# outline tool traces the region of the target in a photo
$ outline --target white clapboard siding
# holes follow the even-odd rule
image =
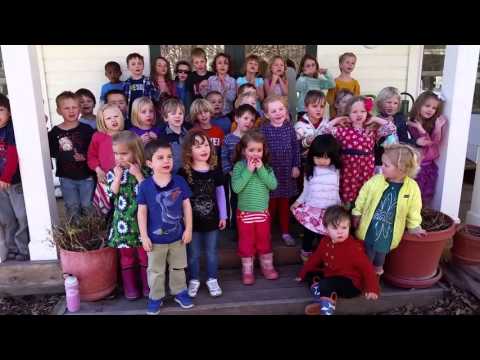
[[[108,81],[104,74],[104,66],[107,61],[115,61],[120,64],[122,71],[122,75],[121,79],[124,80],[129,76],[126,65],[126,57],[129,53],[137,52],[144,56],[145,62],[145,74],[148,75],[150,70],[149,48],[148,45],[43,45],[41,50],[43,66],[41,70],[45,75],[45,84],[48,100],[49,116],[53,126],[61,122],[61,118],[56,112],[55,97],[63,91],[69,90],[74,92],[80,88],[87,88],[93,92],[97,100],[97,105],[94,113],[98,108],[101,85]]]

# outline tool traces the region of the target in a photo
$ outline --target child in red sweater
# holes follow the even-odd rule
[[[335,308],[337,293],[340,297],[351,298],[363,293],[367,299],[377,300],[380,293],[379,281],[374,269],[364,251],[362,242],[349,235],[350,223],[350,214],[341,206],[336,205],[327,208],[323,219],[324,225],[327,230],[327,236],[323,238],[316,250],[303,267],[296,281],[307,281],[315,302],[307,306],[304,311],[308,315],[333,315]]]

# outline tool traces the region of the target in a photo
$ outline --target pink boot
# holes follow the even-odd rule
[[[242,280],[244,285],[250,285],[254,284],[255,280],[253,269],[254,261],[253,263],[254,258],[252,257],[243,257],[242,259],[241,257],[242,265]]]
[[[273,280],[278,279],[279,275],[275,270],[273,266],[273,253],[270,253],[266,254],[260,255],[260,261],[262,272],[265,278],[271,280]]]
[[[127,300],[135,300],[139,298],[140,294],[139,290],[137,286],[137,281],[135,268],[130,268],[128,269],[122,269],[122,277],[123,283],[124,295]]]

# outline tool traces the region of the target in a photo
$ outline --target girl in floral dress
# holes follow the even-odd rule
[[[342,148],[341,153],[342,166],[340,176],[340,195],[342,200],[347,207],[351,208],[362,185],[374,175],[374,170],[375,160],[373,151],[375,144],[381,137],[396,133],[396,129],[395,125],[387,120],[378,117],[370,116],[371,104],[367,99],[361,96],[351,98],[346,106],[345,111],[348,116],[344,116],[338,117],[330,121],[321,131],[321,133],[328,133],[333,135],[340,143]],[[380,126],[378,128],[368,125],[376,125]]]
[[[143,181],[148,175],[148,171],[144,165],[145,164],[142,140],[131,131],[122,131],[113,135],[112,140],[116,166],[106,174],[108,192],[113,204],[114,210],[112,226],[108,238],[108,245],[119,250],[122,277],[125,299],[134,300],[140,297],[140,291],[138,285],[138,277],[140,277],[143,295],[148,297],[149,291],[146,272],[148,264],[147,255],[141,244],[137,218],[137,204],[136,197],[139,183]]]

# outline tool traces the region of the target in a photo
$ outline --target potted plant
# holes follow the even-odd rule
[[[454,236],[453,246],[451,250],[452,258],[453,261],[459,264],[466,265],[476,265],[480,264],[480,226],[468,225],[460,226]]]
[[[384,277],[386,281],[398,287],[405,288],[429,288],[442,278],[442,272],[438,265],[443,251],[448,241],[455,234],[455,222],[447,215],[435,210],[426,208],[422,210],[422,228],[426,230],[427,234],[423,237],[415,236],[405,232],[398,247],[390,252],[387,256],[384,269],[385,269]]]
[[[52,238],[60,253],[60,261],[63,272],[76,276],[79,282],[81,300],[86,301],[94,301],[99,300],[112,293],[116,286],[117,282],[117,253],[115,249],[106,246],[106,242],[108,229],[108,224],[105,218],[96,214],[92,214],[81,218],[78,221],[66,220],[54,228]]]

